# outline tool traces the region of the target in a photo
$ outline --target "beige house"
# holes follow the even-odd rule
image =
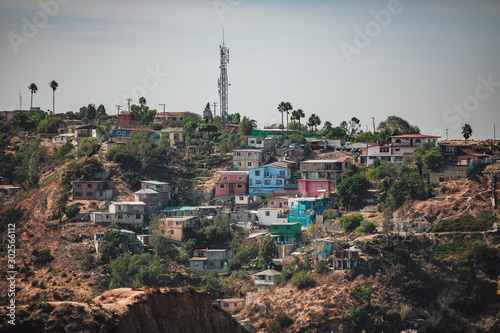
[[[234,315],[235,314],[239,312],[245,307],[246,299],[242,298],[233,298],[229,299],[217,299],[214,303],[220,306],[222,309],[227,311]]]
[[[180,216],[178,217],[168,217],[160,219],[159,225],[160,235],[170,240],[181,242],[185,240],[186,230],[190,229],[195,227],[197,218],[196,216]]]
[[[179,144],[184,142],[183,129],[184,128],[165,128],[167,129],[163,129],[160,131],[161,135],[163,134],[167,134],[170,142],[171,147]]]
[[[109,207],[109,212],[90,212],[90,218],[93,223],[110,223],[116,221],[117,223],[127,225],[132,227],[139,228],[143,227],[144,223],[145,202],[112,202]]]
[[[260,292],[265,292],[270,289],[274,285],[275,281],[275,277],[276,277],[282,274],[281,273],[277,271],[272,269],[270,269],[254,274],[255,282]]]

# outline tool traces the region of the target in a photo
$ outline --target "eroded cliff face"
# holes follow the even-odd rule
[[[153,333],[159,332],[180,333],[198,332],[211,333],[221,332],[226,333],[242,333],[247,332],[230,314],[212,304],[212,296],[205,292],[200,292],[193,288],[160,289],[143,291],[126,288],[122,288],[107,291],[89,303],[69,302],[43,302],[17,308],[16,326],[0,323],[0,332],[61,332],[65,331],[80,332]],[[6,317],[5,308],[0,311],[2,317]]]
[[[161,332],[181,333],[188,332],[204,332],[208,333],[223,332],[246,332],[231,316],[230,314],[212,305],[212,296],[207,293],[202,293],[189,288],[182,291],[176,290],[171,290],[168,292],[157,292],[150,294],[143,298],[141,297],[124,311],[114,332],[127,333],[152,332],[150,333]]]

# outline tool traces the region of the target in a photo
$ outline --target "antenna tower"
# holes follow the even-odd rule
[[[224,29],[223,31],[223,42],[220,46],[220,57],[221,61],[220,68],[220,77],[218,81],[219,94],[220,98],[220,112],[224,126],[226,122],[228,114],[228,86],[227,65],[229,62],[229,51],[224,42]]]

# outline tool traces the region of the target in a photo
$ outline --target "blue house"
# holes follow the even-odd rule
[[[133,135],[134,134],[140,132],[140,130],[128,129],[115,129],[111,131],[112,135],[112,140],[116,142],[125,141],[129,140]],[[160,133],[155,131],[149,130],[151,131],[147,131],[149,137],[155,140],[155,144],[159,145]]]
[[[249,195],[258,195],[270,193],[273,193],[278,190],[284,190],[290,188],[291,170],[285,165],[278,162],[273,163],[249,170]]]
[[[322,214],[324,208],[328,202],[328,198],[321,198],[307,197],[305,198],[294,198],[289,200],[288,205],[289,210],[288,219],[288,223],[296,222],[300,222],[303,226],[307,227],[316,221],[316,214]]]

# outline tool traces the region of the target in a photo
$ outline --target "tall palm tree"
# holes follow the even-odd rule
[[[52,80],[49,84],[53,91],[53,105],[52,114],[55,114],[55,91],[58,87],[58,83],[54,80]]]
[[[298,109],[294,112],[296,112],[296,117],[299,122],[299,132],[301,128],[301,118],[305,118],[305,115],[302,109]]]
[[[471,127],[470,124],[464,124],[462,128],[462,134],[465,139],[465,145],[467,142],[467,140],[470,136],[471,138],[472,132],[473,132]]]
[[[33,106],[33,94],[37,92],[38,89],[35,83],[31,83],[28,87],[30,89],[31,93],[31,109]]]
[[[309,125],[312,129],[314,126],[314,134],[316,134],[317,126],[321,124],[321,122],[320,118],[316,114],[312,114],[309,118],[308,126]]]
[[[287,115],[287,128],[288,126],[288,117],[289,111],[293,109],[292,105],[288,102],[281,102],[278,107],[278,111],[282,114],[282,136],[284,139],[283,129],[284,131],[283,116],[285,112]]]
[[[145,97],[140,97],[139,99],[139,103],[141,106],[145,106],[146,105],[146,101]]]

